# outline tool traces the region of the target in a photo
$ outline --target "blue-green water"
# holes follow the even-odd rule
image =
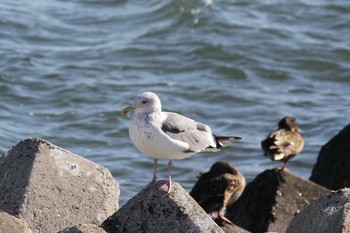
[[[264,170],[279,165],[262,156],[260,142],[268,132],[276,128],[277,121],[285,115],[296,116],[305,138],[305,147],[301,154],[294,158],[288,165],[290,172],[308,179],[321,147],[350,121],[350,2],[338,0],[332,1],[225,1],[221,0],[205,1],[168,0],[132,1],[93,0],[83,1],[24,1],[1,0],[0,8],[0,153],[7,151],[21,140],[30,137],[40,137],[108,168],[121,185],[121,205],[141,190],[152,178],[152,160],[144,156],[133,147],[128,136],[129,118],[120,115],[120,110],[131,103],[135,95],[143,91],[154,91],[161,97],[164,110],[175,111],[210,125],[215,133],[240,136],[244,139],[218,153],[204,153],[185,160],[174,161],[173,179],[190,191],[198,172],[207,170],[216,160],[227,160],[244,173],[248,181]],[[158,173],[159,178],[167,178],[167,161],[160,161]]]

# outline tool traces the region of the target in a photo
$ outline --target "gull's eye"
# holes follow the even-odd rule
[[[147,100],[143,100],[142,103],[142,104],[146,104],[147,102]]]

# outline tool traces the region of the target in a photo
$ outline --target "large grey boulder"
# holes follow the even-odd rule
[[[297,215],[294,218],[289,225],[286,232],[289,233],[346,233],[350,232],[350,189],[346,188],[341,190],[331,192],[323,196],[316,200],[307,207]]]
[[[33,233],[26,222],[15,217],[6,213],[7,212],[0,211],[0,233]]]
[[[228,207],[226,215],[234,224],[251,232],[285,232],[289,223],[295,215],[321,195],[331,191],[314,183],[300,178],[286,171],[278,171],[275,169],[267,170],[260,174],[252,181],[248,183],[240,198],[232,205]]]
[[[89,223],[99,225],[118,208],[119,188],[117,183],[109,171],[105,168],[99,165],[67,151],[41,139],[34,138],[22,141],[8,152],[0,158],[0,209],[27,222],[33,232],[56,232],[70,226],[82,223]]]
[[[350,124],[343,129],[326,144],[322,147],[318,158],[311,175],[310,180],[318,184],[328,188],[334,190],[340,189],[344,187],[350,187]]]
[[[172,183],[172,191],[169,193],[159,190],[159,186],[155,186],[143,190],[131,199],[114,214],[107,219],[101,226],[109,233],[120,233],[133,232],[152,233],[156,232],[177,233],[224,233],[221,229],[184,189],[177,183]]]

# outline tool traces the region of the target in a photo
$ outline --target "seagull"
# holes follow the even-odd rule
[[[279,167],[276,169],[281,170],[286,170],[286,165],[288,161],[302,151],[304,145],[304,141],[300,129],[299,129],[295,118],[290,116],[286,116],[279,121],[277,130],[270,133],[267,136],[261,143],[261,146],[264,152],[264,155],[274,161],[281,161],[285,164],[281,168]]]
[[[171,183],[172,160],[175,159],[179,160],[187,158],[199,152],[215,152],[226,146],[230,145],[230,140],[237,140],[242,138],[234,136],[218,136],[213,134],[209,126],[179,114],[172,112],[163,112],[161,102],[158,96],[152,92],[143,92],[136,96],[132,104],[121,111],[122,116],[134,111],[131,120],[131,124],[129,128],[129,135],[136,148],[148,157],[153,158],[153,178],[146,188],[155,185],[157,182],[156,172],[158,159],[168,159],[168,180],[161,186],[161,190],[169,193],[171,190]]]
[[[234,203],[241,195],[245,187],[246,183],[244,176],[237,170],[227,162],[223,161],[220,161],[213,164],[209,171],[200,175],[197,182],[191,190],[190,194],[205,211],[210,214],[214,220],[214,212],[217,212],[219,218],[231,224],[233,223],[224,216],[225,211],[226,207]]]

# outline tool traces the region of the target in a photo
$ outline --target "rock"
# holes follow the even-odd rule
[[[79,224],[79,225],[67,228],[63,230],[58,232],[59,233],[107,233],[103,229],[93,224]]]
[[[33,233],[26,222],[15,217],[6,213],[7,212],[0,211],[0,232],[3,233]]]
[[[34,138],[22,141],[8,152],[0,158],[0,209],[27,222],[33,232],[56,232],[70,226],[81,223],[89,223],[99,225],[109,216],[116,211],[118,207],[119,187],[112,175],[107,169],[97,164],[69,152],[41,139]]]
[[[342,233],[346,233],[350,232],[350,189],[346,188],[340,190],[331,192],[321,197],[313,202],[307,207],[297,215],[293,219],[287,229],[286,233],[316,233],[323,232]]]
[[[225,233],[250,233],[244,229],[237,226],[233,224],[228,223],[224,221],[220,218],[217,218],[213,221],[218,224]]]
[[[147,233],[160,232],[175,233],[179,232],[196,233],[218,232],[223,233],[220,227],[216,224],[184,189],[177,183],[172,183],[172,189],[169,194],[163,191],[159,190],[159,185],[148,188],[143,190],[131,199],[114,214],[107,219],[101,226],[103,228],[109,233],[140,232]]]
[[[318,159],[314,167],[311,175],[310,180],[320,185],[328,188],[334,190],[340,189],[344,187],[350,187],[350,128],[350,124],[349,124],[335,136],[325,145],[321,149]]]
[[[329,192],[329,190],[318,185],[295,176],[286,171],[277,171],[273,169],[271,170],[267,170],[260,174],[251,182],[247,185],[240,199],[232,205],[227,208],[226,216],[235,224],[240,227],[252,232],[285,232],[286,229],[291,219],[312,201],[321,195]]]

